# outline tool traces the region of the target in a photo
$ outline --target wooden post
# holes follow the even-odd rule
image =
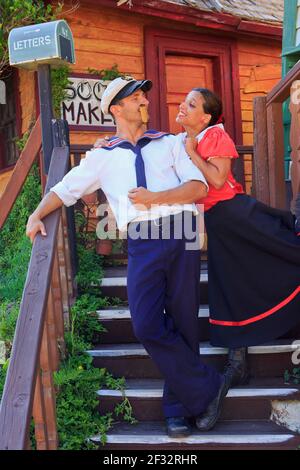
[[[54,303],[51,286],[50,286],[48,298],[47,313],[46,320],[46,324],[48,332],[49,348],[49,363],[52,371],[57,371],[59,364],[59,354],[58,349],[57,338],[55,316],[54,307]]]
[[[270,204],[269,181],[268,149],[267,124],[266,97],[256,97],[254,100],[254,140],[253,171],[254,188],[253,195],[260,201],[266,204]]]
[[[68,232],[68,221],[67,212],[65,207],[63,207],[62,214],[62,223],[64,240],[65,250],[65,256],[67,271],[68,288],[69,296],[69,300],[70,300],[75,297],[74,296],[74,289],[72,272],[71,253]]]
[[[53,271],[52,278],[51,286],[53,298],[54,306],[55,323],[56,327],[57,341],[58,348],[60,355],[61,360],[64,360],[66,355],[64,336],[64,318],[62,300],[62,293],[61,288],[60,273],[59,269],[57,249],[56,249],[54,257]]]
[[[67,266],[65,252],[65,242],[62,223],[62,218],[60,218],[60,222],[58,232],[57,241],[58,263],[59,263],[61,286],[62,298],[64,317],[64,323],[67,328],[69,325],[69,311],[70,305],[69,300],[68,281]]]
[[[48,174],[51,158],[53,147],[52,124],[53,115],[52,104],[51,79],[50,72],[50,65],[46,64],[38,64],[38,86],[39,90],[40,112],[42,127],[42,142],[43,152],[44,170],[46,174]]]
[[[270,205],[277,208],[282,209],[286,209],[286,194],[285,187],[284,164],[284,145],[283,122],[283,117],[282,102],[271,102],[267,108],[268,141],[268,154],[269,176],[270,198]]]
[[[44,399],[45,409],[45,422],[47,429],[49,450],[56,450],[58,446],[58,438],[56,424],[56,415],[55,392],[53,377],[53,365],[51,359],[51,349],[49,332],[47,320],[44,325],[44,329],[41,347],[40,358],[40,363],[42,371],[42,391]]]
[[[36,383],[34,398],[33,409],[33,416],[35,428],[35,435],[37,450],[47,450],[49,449],[47,428],[46,423],[46,416],[44,398],[42,383],[41,378],[41,371],[39,367],[38,369]]]
[[[291,113],[290,143],[291,149],[291,173],[292,191],[293,195],[291,205],[291,211],[296,214],[299,219],[300,215],[300,206],[299,202],[300,198],[300,86],[300,81],[295,81],[291,88],[291,99],[289,108]]]

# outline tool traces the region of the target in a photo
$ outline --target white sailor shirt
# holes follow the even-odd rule
[[[116,137],[110,139],[108,147],[96,149],[86,152],[86,157],[82,159],[79,165],[71,169],[60,182],[50,189],[61,199],[65,206],[70,206],[83,196],[91,193],[100,188],[104,191],[116,220],[118,228],[122,231],[126,229],[129,222],[139,220],[149,220],[174,214],[187,210],[197,213],[195,204],[158,205],[148,210],[139,210],[129,201],[128,192],[137,187],[135,167],[135,161],[136,155],[132,149],[119,147],[126,140]],[[185,151],[181,133],[177,136],[160,132],[149,130],[142,135],[138,141],[146,138],[150,141],[141,149],[144,162],[147,182],[147,189],[154,192],[169,190],[177,187],[184,183],[193,180],[201,181],[208,187],[205,178],[199,169],[194,165]]]

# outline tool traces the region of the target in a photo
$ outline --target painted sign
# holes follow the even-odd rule
[[[38,64],[45,64],[60,65],[63,63],[75,63],[74,43],[71,30],[65,20],[56,21],[15,28],[10,31],[8,40],[10,65],[16,66],[32,70],[36,70]]]
[[[111,115],[107,115],[102,113],[100,106],[102,94],[110,82],[102,80],[94,76],[75,74],[69,77],[70,83],[66,90],[67,92],[67,98],[62,104],[62,118],[67,120],[71,130],[89,130],[93,131],[97,130],[110,131],[115,131],[115,126],[114,121]]]

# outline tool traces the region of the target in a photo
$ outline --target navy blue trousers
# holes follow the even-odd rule
[[[174,239],[174,225],[171,226],[169,239],[164,239],[164,225],[157,228],[157,239],[133,239],[128,234],[128,294],[129,304],[135,335],[143,345],[162,374],[165,380],[163,399],[163,409],[166,417],[187,416],[185,417],[197,416],[204,412],[210,402],[216,396],[222,380],[220,374],[212,367],[206,365],[201,361],[199,353],[199,330],[198,317],[199,303],[200,249],[186,250],[186,243],[190,242],[184,235],[179,239]],[[147,225],[148,235],[150,230],[150,223],[143,222],[136,227]],[[196,223],[196,218],[192,216],[195,231],[197,230]]]

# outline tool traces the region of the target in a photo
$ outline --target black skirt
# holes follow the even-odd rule
[[[273,209],[244,194],[235,196],[232,200],[220,202],[205,213],[205,221],[208,238],[208,271],[211,345],[233,348],[261,344],[270,341],[283,335],[300,322],[300,237],[296,235],[294,228],[295,218],[290,212]]]

